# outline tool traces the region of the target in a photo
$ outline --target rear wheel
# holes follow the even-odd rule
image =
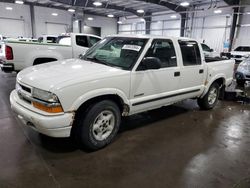
[[[119,129],[120,124],[121,120],[121,113],[119,108],[113,101],[105,100],[100,102],[96,103],[91,106],[85,111],[81,111],[78,115],[76,121],[77,130],[75,134],[79,144],[84,147],[91,150],[97,150],[102,148],[111,143],[115,137]]]
[[[198,104],[201,109],[207,110],[211,109],[215,107],[218,101],[219,95],[219,84],[215,82],[215,83],[212,84],[209,89],[206,95],[202,98],[198,99]]]

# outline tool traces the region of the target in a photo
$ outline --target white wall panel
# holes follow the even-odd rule
[[[56,35],[62,33],[66,33],[67,29],[69,26],[65,24],[50,23],[46,23],[46,26],[47,34]]]
[[[6,36],[16,38],[19,36],[25,36],[25,31],[24,20],[20,20],[6,19],[0,18],[0,34],[3,34],[1,35]]]

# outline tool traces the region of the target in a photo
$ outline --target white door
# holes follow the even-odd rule
[[[28,37],[26,36],[25,35],[25,30],[24,21],[22,20],[17,20],[4,18],[0,18],[0,34],[4,36],[16,38],[19,36]]]
[[[202,91],[203,86],[204,88],[205,76],[205,64],[202,63],[202,57],[203,57],[200,52],[200,49],[197,42],[193,41],[181,40],[179,40],[180,52],[181,50],[182,58],[182,65],[181,69],[180,74],[181,81],[179,85],[179,88],[183,90],[184,94],[185,92],[187,94],[183,95],[184,100],[185,98],[189,98],[195,96]]]
[[[180,67],[178,66],[176,54],[174,46],[172,40],[162,39],[155,39],[152,44],[144,58],[157,58],[160,60],[161,68],[152,70],[145,67],[141,62],[136,71],[131,73],[131,82],[130,99],[132,107],[131,110],[132,113],[143,111],[146,109],[151,109],[168,103],[176,99],[176,94],[180,80],[179,74],[180,72]]]

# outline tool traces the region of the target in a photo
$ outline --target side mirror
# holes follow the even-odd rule
[[[85,54],[80,54],[78,57],[81,59],[83,59],[84,55]]]
[[[210,52],[213,52],[214,50],[215,49],[210,49]]]
[[[145,70],[156,69],[160,69],[161,67],[161,62],[159,58],[153,57],[147,57],[143,59],[140,66],[140,70]]]

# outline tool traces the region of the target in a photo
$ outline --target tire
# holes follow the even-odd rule
[[[217,104],[220,93],[220,91],[219,84],[215,82],[210,86],[210,87],[208,91],[204,97],[203,98],[199,98],[197,101],[200,108],[204,110],[208,110],[213,109],[216,105]]]
[[[114,139],[119,129],[121,120],[121,113],[119,107],[112,101],[108,100],[104,100],[96,103],[92,105],[86,110],[81,110],[76,118],[76,125],[75,138],[77,139],[77,143],[84,148],[94,151],[102,148],[111,143]]]
[[[241,80],[237,79],[236,81],[238,86],[244,86],[244,85],[246,81],[245,80]]]

